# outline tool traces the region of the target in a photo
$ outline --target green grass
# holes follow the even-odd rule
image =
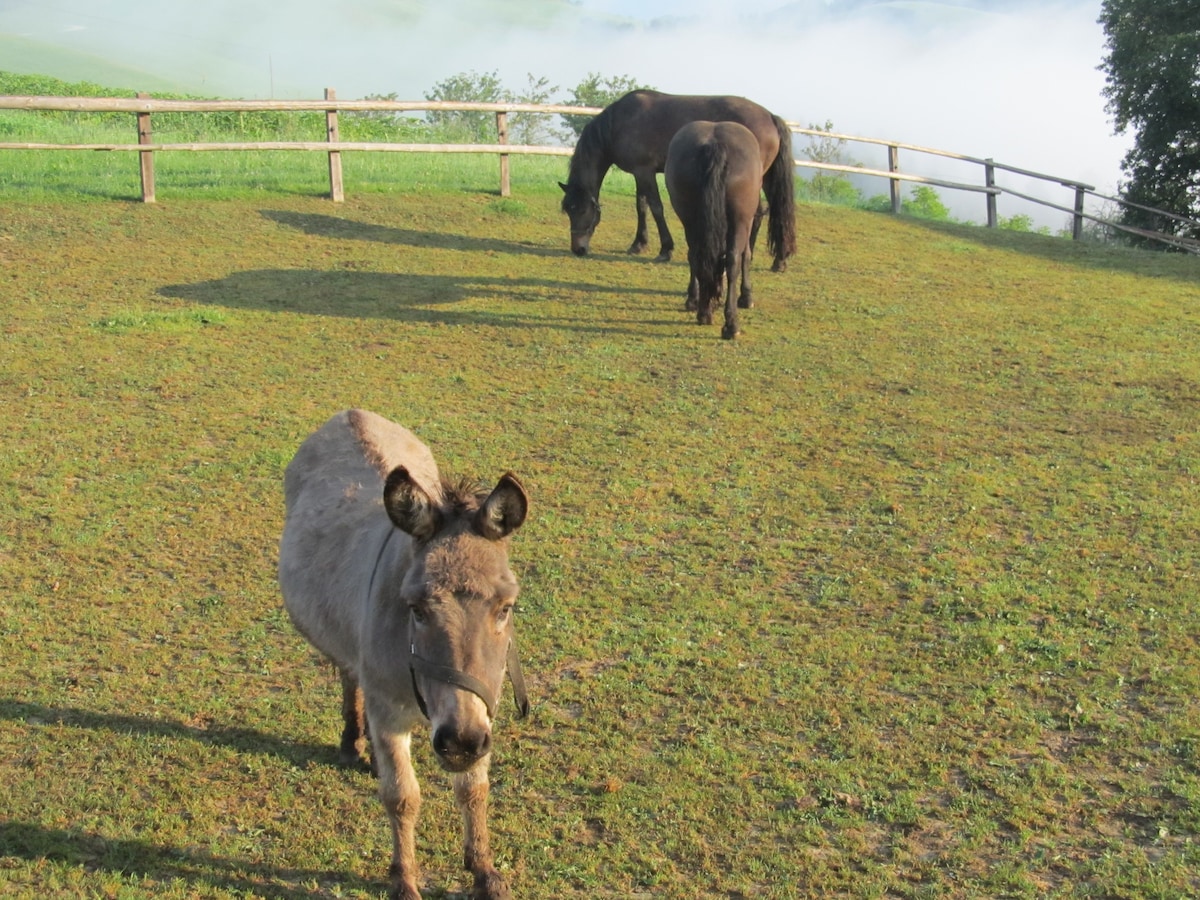
[[[360,404],[403,422],[429,443],[445,470],[493,478],[512,468],[529,488],[534,506],[511,554],[523,585],[519,630],[534,712],[517,722],[506,698],[498,729],[491,831],[500,862],[519,897],[1183,898],[1200,892],[1200,659],[1197,652],[1200,440],[1200,273],[1193,258],[1098,249],[1066,241],[805,205],[799,212],[800,251],[785,275],[754,269],[758,301],[732,344],[681,311],[687,267],[624,256],[634,223],[628,196],[609,196],[592,259],[572,258],[552,177],[503,199],[460,173],[462,185],[351,192],[342,206],[315,197],[321,187],[261,190],[234,200],[174,197],[162,172],[158,204],[7,200],[0,226],[0,392],[0,655],[0,892],[14,897],[380,897],[388,858],[387,826],[369,776],[336,768],[337,685],[283,616],[272,570],[282,521],[281,472],[300,441],[337,409]],[[428,897],[462,896],[457,815],[422,734],[416,754],[426,800],[417,844]]]

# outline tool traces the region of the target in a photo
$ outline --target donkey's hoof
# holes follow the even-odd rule
[[[493,870],[489,872],[480,873],[475,876],[475,882],[471,894],[471,900],[511,900],[512,896],[506,883],[498,871]]]

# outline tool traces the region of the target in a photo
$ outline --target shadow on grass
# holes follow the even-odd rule
[[[479,277],[458,275],[267,269],[238,272],[221,279],[160,287],[160,296],[220,307],[359,318],[382,318],[406,321],[517,327],[542,327],[611,334],[645,334],[642,328],[602,324],[594,307],[581,316],[525,315],[511,311],[514,303],[540,303],[559,294],[613,294],[613,288],[590,284],[575,284],[543,279]],[[465,300],[493,299],[505,303],[505,311],[469,310],[455,311],[446,307]],[[621,294],[642,294],[662,298],[663,291],[622,287]],[[678,324],[677,320],[643,321],[639,325]],[[597,304],[611,301],[597,297]]]
[[[204,893],[216,889],[252,896],[290,900],[330,896],[329,886],[366,892],[380,889],[380,885],[367,883],[341,872],[281,868],[240,860],[217,857],[198,849],[166,847],[143,841],[110,839],[97,834],[47,828],[35,824],[0,821],[0,857],[52,862],[83,868],[90,872],[105,870],[115,875],[131,876],[165,882],[180,880]]]
[[[315,236],[409,246],[413,248],[526,254],[550,258],[571,259],[568,233],[564,222],[561,247],[549,248],[526,242],[518,242],[433,231],[423,231],[366,223],[330,215],[303,213],[285,210],[259,210],[263,217],[278,224]],[[636,258],[624,253],[606,253],[593,251],[588,257],[600,260],[628,260]],[[640,258],[647,262],[655,262],[654,257],[648,254]]]
[[[316,745],[289,741],[249,728],[220,727],[200,728],[173,721],[142,716],[95,712],[75,709],[62,709],[7,699],[0,699],[0,718],[27,723],[60,724],[97,731],[192,740],[207,745],[224,747],[238,751],[273,755],[301,769],[311,762],[338,766],[335,745]]]
[[[385,244],[397,244],[426,249],[438,249],[529,254],[547,257],[565,257],[569,255],[568,248],[552,249],[531,244],[431,231],[423,231],[372,224],[334,216],[279,210],[260,210],[261,216],[283,226],[316,236],[363,241]]]
[[[971,242],[986,247],[1005,250],[1036,257],[1059,264],[1072,265],[1103,271],[1177,280],[1186,283],[1200,282],[1200,261],[1192,254],[1141,249],[1089,241],[1077,241],[1063,237],[929,220],[905,216],[903,221],[913,223],[945,238]]]

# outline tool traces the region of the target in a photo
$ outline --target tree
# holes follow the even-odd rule
[[[1107,75],[1104,95],[1118,135],[1133,129],[1135,142],[1121,164],[1127,179],[1121,191],[1124,200],[1194,219],[1200,218],[1200,5],[1193,0],[1103,0],[1099,21],[1106,35],[1106,52],[1100,69]],[[1169,219],[1135,207],[1125,206],[1121,217],[1124,224],[1195,238],[1200,236],[1200,226]]]
[[[426,100],[437,101],[478,102],[500,103],[509,101],[509,95],[500,82],[497,70],[483,74],[472,72],[460,73],[434,85],[425,95]],[[490,112],[472,111],[433,110],[426,113],[427,122],[443,130],[447,137],[469,143],[492,143],[496,142],[495,114]]]
[[[535,145],[559,142],[564,137],[552,126],[550,117],[540,113],[516,113],[511,116],[510,127],[510,143]],[[550,104],[559,90],[558,85],[553,85],[544,77],[535,78],[532,73],[527,73],[527,88],[518,95],[509,95],[513,102],[535,105]]]
[[[630,76],[604,76],[594,72],[589,74],[581,82],[572,89],[572,94],[566,101],[566,105],[604,108],[630,91],[641,89],[655,89],[651,86],[639,83]],[[594,116],[588,115],[565,115],[561,117],[577,138]]]

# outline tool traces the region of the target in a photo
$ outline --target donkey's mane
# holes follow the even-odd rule
[[[441,482],[442,502],[443,508],[455,513],[469,513],[479,508],[488,495],[487,489],[479,482],[473,479],[466,477],[455,478],[451,477],[443,477]]]

